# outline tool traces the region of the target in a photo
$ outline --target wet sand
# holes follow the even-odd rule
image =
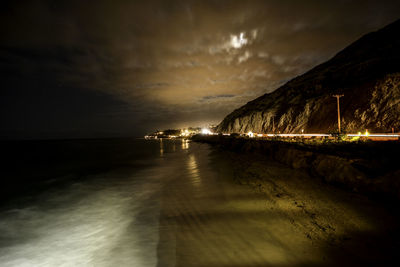
[[[175,177],[164,189],[162,200],[162,211],[160,217],[160,239],[158,248],[159,266],[344,266],[369,266],[393,263],[397,260],[395,256],[399,245],[396,239],[398,235],[397,220],[382,208],[361,196],[341,190],[311,178],[307,174],[261,158],[221,151],[210,153],[203,147],[208,145],[191,144],[192,148],[182,168],[186,169],[186,177]]]

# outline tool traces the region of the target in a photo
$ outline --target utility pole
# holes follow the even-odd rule
[[[341,132],[340,116],[340,100],[339,102],[340,97],[341,97],[345,96],[343,94],[341,95],[334,95],[332,96],[337,98],[337,105],[338,121],[338,125],[339,135]]]
[[[273,134],[275,134],[275,130],[274,119],[275,115],[272,116],[273,128]]]

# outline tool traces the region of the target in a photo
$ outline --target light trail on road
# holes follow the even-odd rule
[[[288,138],[292,137],[301,138],[315,138],[313,137],[322,138],[334,138],[335,136],[331,134],[321,133],[296,134],[292,133],[276,134],[267,133],[269,134],[263,134],[255,133],[251,132],[251,134],[246,134],[248,137],[253,138],[277,137],[284,137]],[[396,140],[400,138],[400,134],[396,134],[376,133],[375,134],[367,133],[363,134],[359,133],[357,134],[346,134],[343,136],[350,137],[360,137],[367,138],[373,140]],[[223,134],[226,135],[230,135],[228,134]]]

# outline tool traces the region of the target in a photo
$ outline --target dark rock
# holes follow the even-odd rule
[[[332,143],[309,144],[293,143],[269,140],[256,140],[249,138],[240,138],[209,136],[197,136],[193,141],[209,143],[230,150],[256,158],[259,155],[268,159],[278,162],[295,169],[301,169],[307,172],[313,177],[318,177],[327,183],[332,184],[371,196],[375,198],[389,200],[393,199],[400,200],[400,169],[398,152],[400,149],[400,142],[386,142],[360,143],[355,146],[353,143]],[[258,174],[251,174],[252,178]]]

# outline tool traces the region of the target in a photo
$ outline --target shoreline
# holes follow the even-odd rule
[[[311,176],[319,179],[325,182],[348,190],[366,195],[374,199],[382,199],[389,202],[394,201],[398,202],[400,199],[400,169],[398,163],[400,147],[400,142],[395,141],[377,142],[329,142],[325,143],[321,142],[288,142],[276,140],[268,140],[245,138],[241,138],[222,136],[213,136],[197,135],[192,138],[192,141],[205,143],[242,154],[262,156],[267,159],[281,163],[294,169],[305,171]],[[255,156],[253,160],[257,160]]]

